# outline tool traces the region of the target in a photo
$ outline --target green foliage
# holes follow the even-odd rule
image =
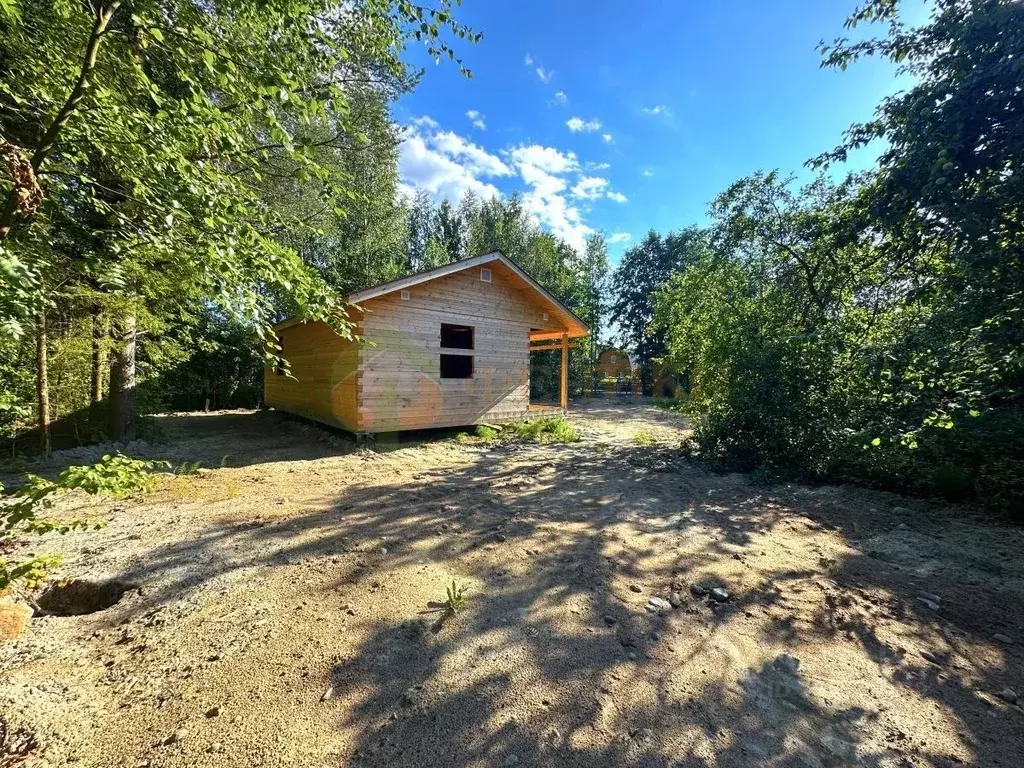
[[[160,336],[141,345],[138,360],[140,382],[139,386],[140,412],[145,413],[172,411],[242,408],[256,408],[262,401],[265,358],[261,343],[254,327],[212,308],[205,308],[192,315],[175,318],[165,324]]]
[[[670,398],[658,397],[653,399],[652,404],[657,408],[675,413],[681,415],[689,415],[692,411],[692,401],[691,396],[687,395]]]
[[[486,440],[492,440],[497,438],[501,435],[499,430],[487,425],[478,425],[474,430],[476,437]]]
[[[466,432],[460,432],[455,435],[456,441],[462,444],[473,445],[490,443],[506,437],[509,431],[508,428],[502,427],[497,428],[489,425],[477,425],[471,434]]]
[[[447,612],[455,616],[466,604],[468,600],[467,595],[469,591],[469,586],[464,584],[460,585],[453,579],[451,583],[446,589],[446,599],[445,604]]]
[[[881,103],[873,121],[851,128],[842,147],[812,162],[820,168],[879,138],[885,145],[876,170],[835,183],[823,177],[800,189],[774,173],[760,173],[733,184],[712,204],[706,251],[678,271],[655,296],[655,328],[664,335],[669,359],[692,372],[696,454],[723,468],[854,482],[901,491],[978,498],[997,508],[1019,510],[1024,489],[1024,415],[1022,411],[1024,324],[1024,181],[1013,169],[1024,163],[1024,138],[1007,127],[1020,118],[1019,62],[1024,54],[1024,7],[1018,3],[953,0],[935,5],[928,25],[910,29],[899,22],[899,2],[873,0],[852,18],[849,25],[880,19],[888,25],[885,38],[825,45],[825,65],[844,67],[862,56],[880,55],[899,64],[916,79],[914,87]]]
[[[644,392],[650,394],[653,389],[653,361],[666,356],[665,336],[654,323],[654,296],[672,275],[700,256],[705,250],[704,234],[696,228],[688,228],[663,238],[652,230],[641,244],[627,250],[612,277],[612,288],[614,299],[609,306],[610,321],[618,327],[621,341],[634,357],[641,370],[641,384]]]
[[[22,535],[41,535],[52,532],[63,534],[101,524],[78,519],[63,521],[43,516],[56,497],[73,490],[81,490],[91,495],[100,495],[118,498],[139,491],[149,491],[154,481],[151,473],[157,468],[169,466],[167,462],[137,460],[118,453],[104,456],[101,461],[91,466],[72,466],[63,471],[55,483],[33,474],[27,475],[25,483],[5,502],[0,505],[0,551],[6,551],[9,542]],[[0,556],[0,594],[14,587],[33,587],[59,562],[59,558],[43,555],[12,563],[6,557]]]
[[[556,416],[531,420],[522,422],[515,427],[515,433],[518,438],[540,442],[551,442],[570,443],[579,441],[580,437],[577,431],[570,421],[565,416]]]
[[[135,459],[118,452],[113,455],[104,455],[99,463],[89,466],[73,466],[63,471],[59,477],[54,490],[82,489],[90,494],[98,494],[118,498],[127,496],[138,491],[150,491],[155,482],[154,471],[159,468],[171,468],[171,462]]]
[[[180,476],[190,476],[197,475],[201,466],[201,461],[183,461],[173,469],[173,474]]]

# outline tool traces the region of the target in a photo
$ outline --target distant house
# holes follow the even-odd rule
[[[355,334],[365,343],[343,339],[324,323],[288,320],[275,327],[289,370],[270,364],[265,373],[265,403],[270,406],[360,434],[516,421],[542,408],[529,404],[530,351],[561,349],[560,408],[547,410],[558,412],[567,408],[567,357],[570,340],[588,335],[588,326],[525,272],[502,254],[494,251],[350,294],[346,299],[359,308],[350,312]]]
[[[628,353],[623,348],[607,347],[600,352],[595,368],[596,388],[608,392],[629,390],[632,385],[633,371]]]

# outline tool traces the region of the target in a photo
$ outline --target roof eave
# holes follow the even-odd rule
[[[427,271],[349,294],[346,299],[349,303],[356,304],[435,279],[478,266],[495,261],[500,261],[514,272],[529,285],[564,313],[577,325],[576,329],[568,329],[569,335],[575,338],[590,334],[590,328],[582,319],[555,297],[518,265],[499,251],[494,251],[489,253],[455,262]]]

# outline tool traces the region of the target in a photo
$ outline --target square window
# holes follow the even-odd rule
[[[461,349],[470,350],[474,349],[474,330],[472,326],[466,326],[441,323],[440,344],[441,348]]]
[[[443,379],[471,379],[473,372],[473,355],[462,355],[440,354],[440,377]]]

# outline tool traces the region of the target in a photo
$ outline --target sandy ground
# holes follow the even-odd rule
[[[270,412],[164,417],[165,445],[133,445],[138,453],[201,461],[213,470],[197,477],[165,478],[154,495],[91,508],[109,520],[105,529],[44,541],[45,549],[65,554],[60,573],[135,584],[114,607],[84,616],[37,616],[24,636],[0,649],[0,766],[18,764],[9,753],[33,746],[23,765],[144,766],[1024,766],[1024,712],[1011,700],[1024,689],[1024,534],[962,508],[845,488],[755,487],[744,477],[712,475],[677,458],[685,423],[651,407],[590,405],[573,412],[584,439],[573,445],[463,445],[448,436],[358,450],[343,438]],[[433,604],[453,579],[470,587],[468,606],[439,627]],[[691,586],[728,589],[726,603],[695,594]],[[648,610],[651,596],[679,604]]]

